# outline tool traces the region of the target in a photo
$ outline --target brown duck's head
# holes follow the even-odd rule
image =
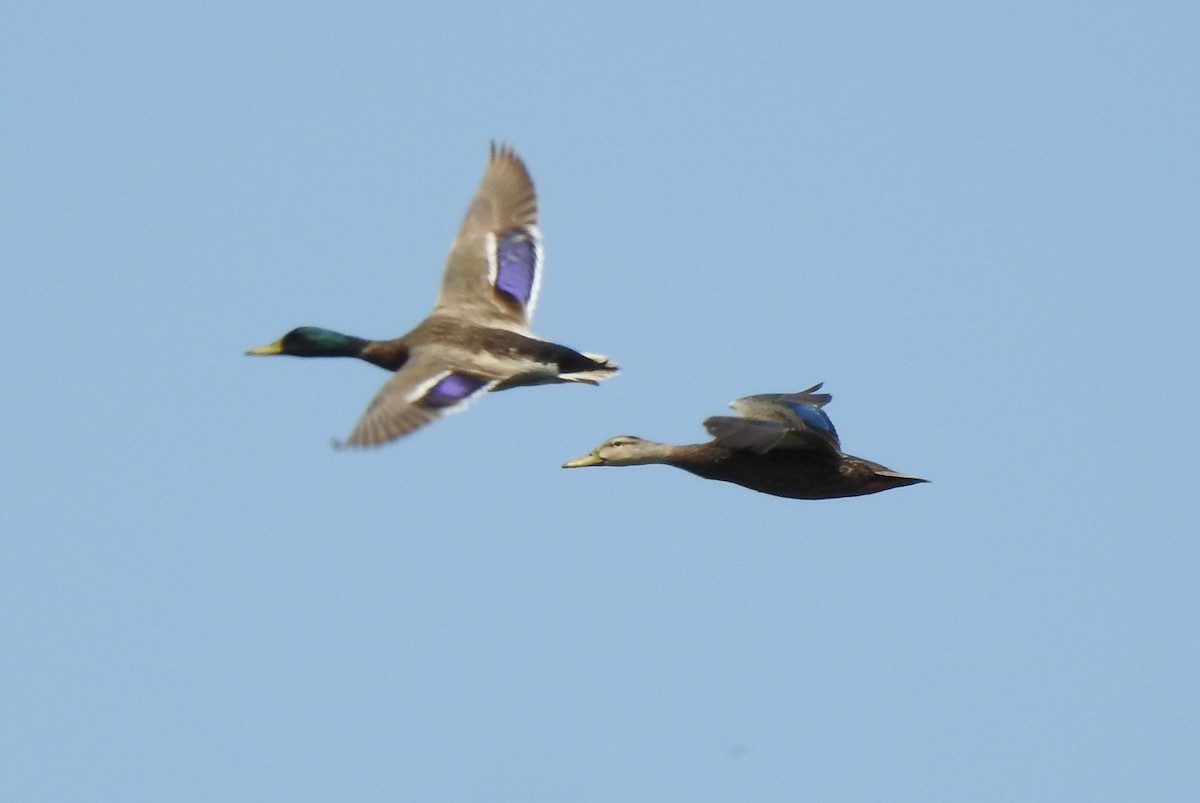
[[[563,463],[564,468],[595,466],[622,466],[660,463],[665,462],[667,446],[630,435],[622,435],[608,439],[586,455]]]

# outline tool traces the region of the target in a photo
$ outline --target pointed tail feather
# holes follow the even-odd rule
[[[559,376],[564,381],[585,383],[595,385],[619,372],[619,366],[604,355],[583,352],[583,356],[596,363],[595,367],[580,371],[564,372]]]

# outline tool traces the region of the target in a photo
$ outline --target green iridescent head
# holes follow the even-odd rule
[[[368,340],[317,327],[306,327],[293,329],[278,340],[266,345],[248,349],[246,355],[286,355],[304,357],[334,357],[341,356],[358,357]]]

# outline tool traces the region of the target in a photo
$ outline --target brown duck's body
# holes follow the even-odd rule
[[[814,500],[866,495],[898,486],[894,478],[878,475],[879,470],[888,471],[884,466],[850,455],[834,456],[822,453],[779,450],[760,455],[727,447],[716,441],[706,443],[673,447],[672,456],[664,463],[707,479],[728,482],[756,491],[785,498]]]

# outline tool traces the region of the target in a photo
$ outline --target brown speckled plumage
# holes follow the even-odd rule
[[[823,499],[862,495],[924,481],[914,478],[910,481],[898,482],[896,474],[880,475],[879,471],[889,471],[883,465],[845,454],[835,456],[808,450],[775,450],[762,455],[726,447],[714,440],[707,443],[677,447],[679,451],[666,463],[704,478],[728,482],[771,495],[800,499]]]

